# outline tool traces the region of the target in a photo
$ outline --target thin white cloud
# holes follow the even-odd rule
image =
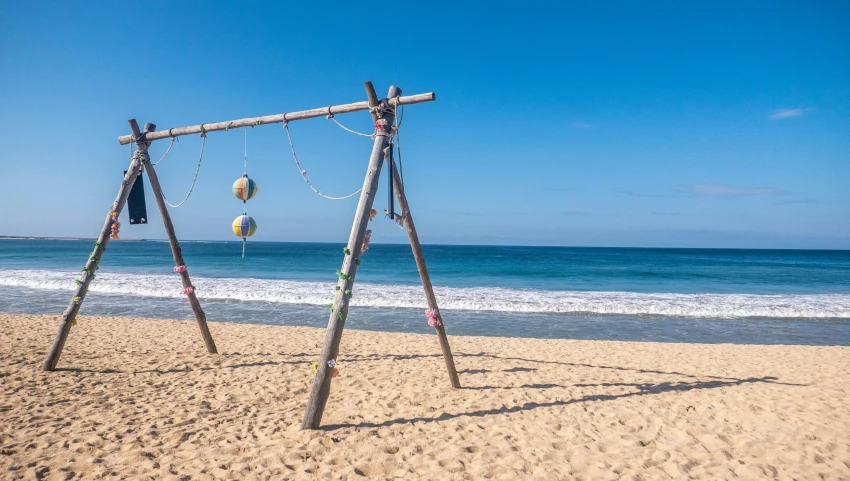
[[[570,124],[573,128],[582,129],[589,129],[593,127],[593,125],[587,122],[579,121],[574,121]]]
[[[735,197],[765,195],[779,193],[775,190],[766,188],[750,188],[738,187],[721,184],[695,184],[688,187],[692,192],[699,195]]]
[[[792,109],[778,109],[773,111],[769,116],[771,119],[778,120],[792,118],[801,116],[807,113],[815,110],[815,108],[794,108]]]

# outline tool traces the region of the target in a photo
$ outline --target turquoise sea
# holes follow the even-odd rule
[[[426,245],[424,251],[449,335],[473,335],[679,342],[850,345],[850,251],[601,248]],[[210,320],[324,327],[343,255],[342,244],[250,242],[246,258],[242,259],[240,242],[182,242],[181,246],[199,296]],[[175,273],[167,241],[112,241],[82,309],[82,314],[192,319],[192,314]],[[76,279],[93,246],[90,240],[0,239],[0,312],[61,314],[68,301]],[[373,244],[358,271],[347,328],[430,333],[424,313],[425,303],[413,257],[408,245]]]

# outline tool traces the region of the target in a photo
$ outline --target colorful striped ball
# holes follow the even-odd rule
[[[233,192],[236,197],[244,201],[252,199],[256,194],[258,190],[257,184],[245,174],[235,182],[232,187]]]
[[[256,222],[250,216],[243,214],[235,219],[232,224],[232,228],[235,235],[244,239],[250,237],[255,234],[257,227]]]

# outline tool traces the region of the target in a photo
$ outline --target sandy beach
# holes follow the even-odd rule
[[[195,322],[149,319],[82,317],[71,333],[57,372],[45,373],[39,369],[57,327],[56,316],[0,315],[0,479],[73,479],[93,477],[199,479],[572,479],[850,479],[850,348],[833,347],[671,344],[469,337],[450,337],[464,389],[451,390],[435,336],[347,330],[339,359],[340,376],[334,380],[321,431],[299,430],[324,329],[211,323],[221,355],[206,355]]]

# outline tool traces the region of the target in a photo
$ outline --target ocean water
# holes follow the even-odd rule
[[[423,248],[449,334],[679,342],[850,345],[850,251],[594,248],[430,245]],[[180,243],[192,279],[210,321],[326,326],[344,244],[249,242],[246,258],[241,258],[241,242],[185,242]],[[184,297],[167,241],[112,241],[84,304],[82,314],[192,319],[192,313]],[[0,239],[0,313],[62,313],[92,247],[92,240]],[[373,245],[358,270],[347,328],[430,333],[424,314],[424,297],[409,245]]]

